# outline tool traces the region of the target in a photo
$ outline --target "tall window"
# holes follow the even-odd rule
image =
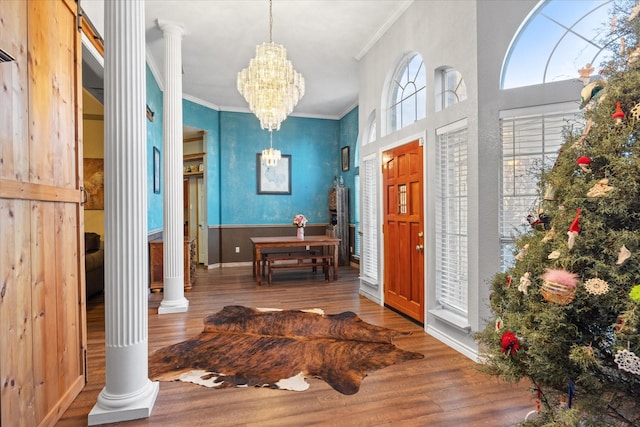
[[[566,126],[581,126],[575,111],[563,113],[545,113],[512,115],[508,112],[504,112],[500,122],[502,145],[502,181],[499,225],[501,248],[501,262],[503,270],[514,264],[514,242],[518,236],[532,229],[527,221],[527,215],[537,215],[542,196],[538,192],[538,177],[541,171],[551,168],[555,161],[563,141],[563,131]]]
[[[359,260],[361,254],[362,234],[360,218],[361,209],[360,208],[360,175],[356,174],[354,177],[354,223],[354,229],[355,233],[354,238],[354,248],[353,255],[354,259]]]
[[[389,128],[391,132],[398,130],[407,126],[422,118],[426,117],[426,74],[423,61],[419,53],[412,56],[405,58],[399,67],[391,82],[390,90],[389,109]]]
[[[362,209],[361,204],[361,196],[362,191],[360,175],[360,144],[357,143],[355,153],[355,167],[356,175],[354,176],[355,196],[355,218],[354,258],[360,259],[362,252],[362,238],[364,231],[362,227],[361,216]],[[370,144],[376,140],[377,133],[376,130],[376,112],[374,109],[369,115],[367,128],[365,138],[362,139],[362,145]]]
[[[376,155],[363,159],[360,166],[362,187],[362,229],[363,233],[362,240],[361,269],[362,278],[374,284],[378,283],[378,254],[376,196]]]
[[[438,130],[437,135],[436,162],[437,169],[436,192],[436,297],[439,304],[444,309],[466,317],[468,312],[468,242],[467,219],[468,214],[467,167],[467,127],[466,120]]]
[[[461,74],[454,68],[447,67],[438,69],[435,76],[435,84],[437,88],[435,110],[440,111],[466,99],[467,99],[467,93],[466,86]]]

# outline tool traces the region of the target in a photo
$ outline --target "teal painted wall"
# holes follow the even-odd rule
[[[259,123],[253,114],[218,111],[187,100],[183,100],[183,124],[207,131],[206,155],[207,197],[207,225],[215,227],[221,225],[289,225],[296,213],[304,213],[312,224],[329,222],[327,207],[328,191],[333,182],[333,177],[342,175],[346,186],[353,187],[355,145],[357,140],[358,113],[357,107],[340,120],[317,119],[290,117],[283,122],[281,130],[273,133],[273,145],[283,153],[291,155],[292,170],[292,195],[257,195],[256,154],[269,147],[269,132],[260,129]],[[158,85],[147,66],[147,103],[155,113],[153,122],[147,122],[148,176],[148,231],[158,231],[163,229],[163,207],[164,177],[161,173],[161,194],[153,194],[153,147],[157,147],[162,152],[162,107],[163,97]],[[341,172],[341,146],[351,146],[350,171]],[[350,197],[354,197],[352,189]]]
[[[273,133],[273,146],[284,154],[291,155],[291,195],[273,195],[257,194],[256,161],[256,154],[269,147],[269,132],[260,129],[259,122],[252,113],[220,112],[220,155],[223,160],[221,164],[221,225],[244,224],[250,225],[289,224],[296,213],[303,213],[311,223],[328,223],[327,194],[334,176],[338,173],[339,161],[339,122],[335,120],[315,119],[289,117],[282,123],[281,130]]]
[[[340,162],[340,175],[343,177],[344,185],[349,188],[349,222],[354,224],[355,212],[355,199],[356,195],[355,186],[355,176],[358,172],[358,168],[354,167],[357,163],[356,158],[358,154],[357,146],[358,140],[358,107],[355,107],[340,120],[339,125],[339,129],[340,151],[338,155],[341,156],[342,147],[348,146],[350,154],[349,171],[342,171],[342,165]]]
[[[154,113],[153,122],[146,120],[147,150],[147,179],[148,199],[147,203],[148,231],[157,231],[163,229],[163,198],[162,194],[164,187],[164,179],[161,169],[160,174],[160,188],[161,192],[158,194],[153,193],[153,147],[159,148],[161,155],[161,166],[162,164],[163,112],[163,95],[148,65],[146,68],[146,90],[147,104]]]

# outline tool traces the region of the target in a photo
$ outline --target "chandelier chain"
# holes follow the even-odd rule
[[[273,43],[272,32],[273,23],[272,6],[272,0],[269,0],[269,43]]]

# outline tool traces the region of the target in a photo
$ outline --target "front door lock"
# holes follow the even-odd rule
[[[416,245],[416,250],[418,251],[422,251],[424,250],[424,246],[420,244]]]

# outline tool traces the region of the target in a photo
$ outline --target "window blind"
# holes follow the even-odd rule
[[[362,192],[362,229],[363,233],[361,245],[361,274],[373,283],[377,283],[378,279],[378,247],[376,191],[376,158],[374,156],[367,159],[363,159],[361,166]]]
[[[468,243],[467,220],[468,213],[467,168],[467,148],[468,144],[467,127],[439,134],[437,138],[436,161],[437,167],[436,186],[436,293],[438,302],[443,308],[465,316],[468,312]]]
[[[538,179],[541,172],[552,168],[564,139],[563,134],[567,126],[584,126],[574,111],[507,117],[503,117],[500,122],[502,149],[501,191],[501,199],[499,217],[499,227],[501,247],[501,266],[503,270],[514,264],[513,251],[515,239],[520,235],[529,231],[530,226],[526,219],[528,214],[537,214],[541,197],[538,187]]]
[[[354,258],[360,259],[361,251],[361,235],[362,231],[361,227],[361,223],[359,219],[361,210],[360,207],[360,200],[359,196],[360,186],[360,178],[359,174],[354,176],[354,185],[356,192],[356,196],[354,201],[355,219],[354,229],[355,233],[354,238],[354,247],[353,252]]]

